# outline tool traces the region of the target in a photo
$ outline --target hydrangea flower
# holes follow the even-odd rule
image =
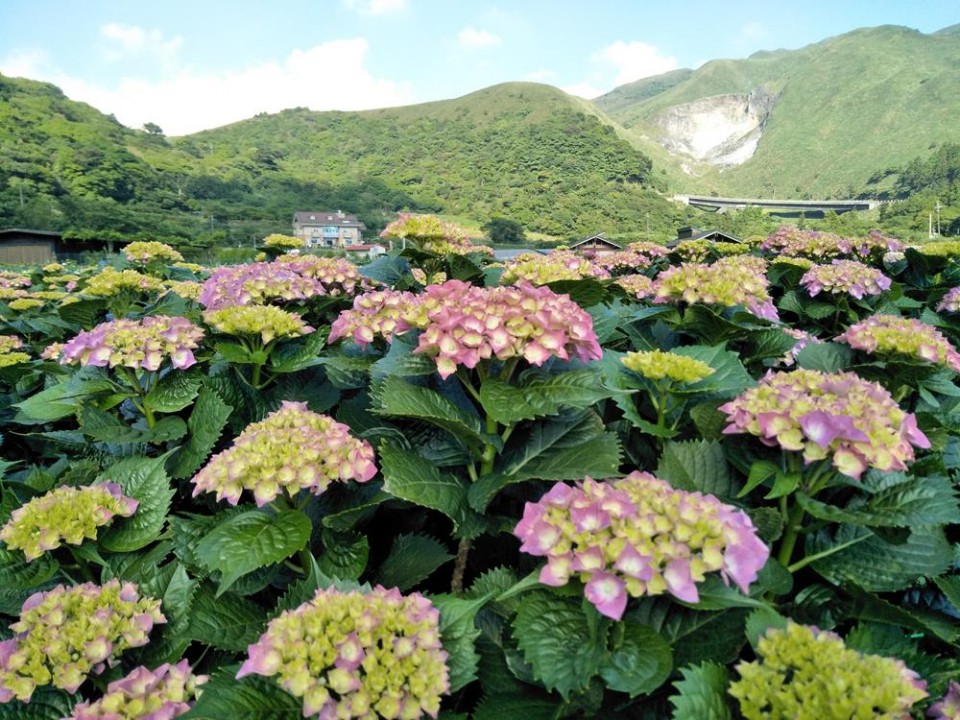
[[[355,264],[345,258],[329,258],[306,255],[301,256],[283,255],[274,261],[279,267],[291,270],[302,276],[313,279],[320,283],[324,295],[332,297],[343,296],[353,296],[359,291],[371,289],[377,283],[360,275],[358,268]]]
[[[947,312],[956,313],[960,312],[960,286],[951,289],[951,290],[946,293],[935,309],[939,312]]]
[[[696,585],[710,572],[720,572],[725,582],[733,581],[745,594],[767,560],[770,550],[760,541],[750,518],[742,511],[725,504],[713,496],[679,490],[648,473],[636,471],[623,478],[598,482],[588,477],[572,486],[559,482],[536,503],[526,503],[522,519],[513,532],[522,542],[521,551],[548,559],[538,578],[544,585],[563,586],[575,575],[585,584],[585,596],[601,614],[619,621],[630,597],[668,593],[685,602],[698,603],[699,595]]]
[[[815,265],[803,275],[800,281],[812,298],[822,291],[837,295],[848,294],[857,299],[861,299],[866,295],[879,295],[884,291],[890,289],[891,279],[879,271],[855,260],[834,260],[830,265]]]
[[[938,701],[930,706],[926,713],[927,717],[937,720],[960,720],[960,683],[954,681],[950,681],[948,687],[947,693]]]
[[[796,720],[846,720],[864,717],[892,720],[909,720],[912,706],[927,696],[926,683],[899,659],[860,653],[846,647],[842,639],[834,633],[788,621],[785,629],[771,628],[758,641],[756,661],[740,663],[737,667],[740,678],[730,684],[729,693],[739,701],[741,714],[748,720],[772,718],[790,718]]]
[[[399,213],[397,219],[387,225],[379,237],[386,239],[410,239],[416,241],[424,250],[438,254],[468,254],[478,252],[492,254],[492,249],[486,246],[472,245],[465,229],[444,220],[434,215],[424,214]]]
[[[799,229],[791,226],[781,226],[778,230],[768,236],[760,245],[761,252],[777,255],[806,257],[811,259],[820,260],[827,259],[849,255],[853,249],[852,243],[848,240],[832,233]]]
[[[621,359],[622,364],[630,370],[652,380],[660,380],[666,378],[678,383],[694,383],[704,379],[714,373],[714,369],[706,363],[697,359],[675,353],[655,350],[630,352]]]
[[[140,596],[135,585],[114,579],[102,586],[87,583],[69,588],[60,585],[48,591],[35,593],[24,602],[18,622],[9,627],[15,636],[0,642],[0,704],[15,699],[28,702],[36,687],[51,684],[73,694],[91,673],[98,674],[127,649],[147,644],[148,636],[154,625],[166,622],[157,599]]]
[[[953,369],[956,372],[960,372],[960,355],[945,336],[934,327],[916,319],[887,315],[875,315],[851,326],[834,340],[846,343],[855,349],[872,354],[896,354],[908,356]]]
[[[176,369],[185,369],[195,364],[196,360],[192,351],[198,347],[204,331],[183,317],[152,316],[139,320],[124,319],[101,323],[89,331],[82,332],[63,346],[60,364],[76,364],[103,367],[121,366],[156,371],[167,358]]]
[[[166,285],[169,291],[174,293],[182,298],[198,302],[203,289],[202,283],[195,281],[188,281],[168,281]]]
[[[638,299],[642,299],[655,296],[657,291],[657,287],[652,279],[647,276],[636,274],[617,277],[613,282],[622,287],[629,293]]]
[[[96,539],[98,527],[110,524],[114,516],[129,517],[133,515],[139,504],[137,500],[124,495],[119,485],[112,483],[102,483],[84,487],[62,486],[30,501],[13,512],[10,518],[0,531],[0,538],[9,548],[23,550],[28,562],[41,556],[44,552],[58,548],[63,541],[73,545],[79,545],[86,539]]]
[[[368,442],[351,437],[348,427],[327,416],[309,411],[305,403],[285,401],[278,410],[259,422],[249,425],[236,439],[230,448],[212,457],[205,467],[193,478],[195,497],[201,492],[216,492],[217,501],[224,499],[236,506],[244,489],[252,491],[258,506],[269,503],[284,489],[292,498],[303,488],[319,495],[335,480],[368,481],[377,473],[373,450]]]
[[[0,270],[0,288],[10,290],[10,289],[25,288],[32,286],[32,281],[30,277],[21,273],[5,270]]]
[[[793,347],[781,358],[780,363],[785,366],[790,367],[794,365],[799,354],[807,345],[812,344],[823,343],[820,339],[813,335],[805,331],[784,326],[779,329],[797,340]]]
[[[758,317],[773,320],[780,319],[768,291],[765,260],[753,257],[721,258],[713,264],[687,263],[663,271],[656,278],[656,292],[654,302],[662,303],[682,301],[727,307],[742,305]]]
[[[334,588],[318,590],[314,598],[292,611],[286,611],[269,623],[267,631],[252,645],[237,677],[255,674],[276,678],[281,687],[295,697],[303,699],[303,716],[347,720],[358,718],[413,719],[438,716],[441,696],[449,692],[447,654],[441,647],[438,610],[418,592],[403,596],[398,590],[378,587],[364,594],[359,591],[342,592]]]
[[[591,277],[608,278],[610,273],[588,259],[569,250],[556,250],[547,255],[532,253],[524,253],[505,263],[499,283],[509,285],[524,281],[534,285],[545,285],[551,282],[562,280],[573,280]]]
[[[274,302],[288,302],[326,295],[326,290],[317,279],[301,273],[287,263],[275,262],[258,262],[217,268],[204,283],[198,302],[209,311],[237,305],[263,305]]]
[[[42,307],[45,304],[43,300],[38,299],[34,297],[27,297],[13,300],[8,303],[10,309],[21,312]]]
[[[29,354],[20,351],[23,345],[22,339],[14,335],[0,335],[0,368],[22,363],[27,362],[31,359]]]
[[[616,274],[633,273],[648,268],[651,264],[651,257],[642,253],[627,249],[624,250],[601,254],[593,258],[592,263],[595,268],[601,269],[612,275]]]
[[[411,273],[417,282],[422,285],[437,284],[441,284],[447,281],[447,273],[442,271],[434,272],[428,276],[424,270],[420,268],[411,268]]]
[[[719,408],[731,421],[723,433],[748,433],[758,437],[766,445],[801,452],[806,463],[831,457],[833,466],[843,474],[857,480],[869,466],[885,471],[905,470],[914,457],[914,447],[929,448],[930,442],[917,426],[915,415],[904,412],[881,385],[864,380],[852,372],[826,373],[813,370],[798,369],[790,372],[769,372],[758,384]]]
[[[558,295],[545,286],[537,287],[524,282],[511,286],[480,288],[458,280],[452,280],[440,285],[429,285],[420,295],[383,291],[357,297],[353,309],[344,311],[331,327],[330,342],[350,334],[362,346],[381,336],[389,342],[393,336],[414,329],[422,329],[415,352],[434,357],[440,377],[446,378],[455,372],[459,364],[472,369],[482,360],[521,357],[535,365],[541,365],[551,357],[567,360],[573,357],[584,362],[601,358],[602,352],[593,330],[592,318],[566,295]]]
[[[128,261],[143,265],[154,263],[171,263],[183,261],[184,257],[180,252],[165,243],[154,241],[138,241],[127,244],[123,249],[123,253]]]
[[[263,247],[284,251],[302,248],[304,247],[304,242],[298,238],[281,234],[271,234],[264,238],[262,243]]]
[[[111,297],[127,292],[133,292],[139,294],[147,294],[164,291],[163,281],[130,269],[120,270],[107,266],[102,269],[98,274],[89,278],[83,290],[84,295],[96,297]]]
[[[273,306],[230,306],[219,309],[205,312],[203,316],[205,322],[219,333],[235,336],[259,336],[265,345],[273,340],[297,337],[314,332],[314,328],[305,324],[299,315]]]
[[[71,715],[63,720],[171,720],[189,711],[200,693],[200,688],[207,680],[207,676],[194,674],[186,659],[174,665],[166,663],[151,671],[143,666],[139,666],[123,678],[112,682],[108,685],[106,694],[95,702],[82,702],[74,707]]]

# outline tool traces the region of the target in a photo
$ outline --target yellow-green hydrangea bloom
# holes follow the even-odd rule
[[[738,664],[740,679],[730,684],[729,693],[739,701],[741,714],[748,720],[909,720],[912,705],[927,696],[926,683],[899,659],[859,653],[846,647],[842,639],[834,633],[788,621],[786,629],[770,629],[759,641],[757,649],[758,660]]]
[[[109,524],[115,516],[128,517],[134,514],[138,506],[138,501],[123,494],[120,486],[114,483],[103,483],[84,487],[62,486],[30,501],[13,512],[10,519],[0,531],[0,538],[9,548],[22,550],[28,562],[41,556],[44,552],[58,548],[64,542],[77,546],[87,539],[96,539],[98,527]]]
[[[313,332],[314,328],[306,325],[298,314],[272,306],[242,306],[238,305],[204,312],[204,321],[212,328],[221,333],[234,336],[259,336],[265,345],[273,340],[297,337]]]
[[[694,383],[704,379],[714,373],[714,369],[705,362],[675,353],[656,350],[631,352],[622,358],[621,362],[628,369],[652,380],[660,380],[666,378],[678,383]]]
[[[164,243],[155,241],[137,241],[129,244],[122,250],[128,261],[146,265],[155,262],[177,262],[185,260],[179,251]]]
[[[163,291],[164,287],[160,280],[129,269],[120,271],[108,266],[99,273],[89,278],[83,292],[86,295],[97,297],[111,297],[126,291],[132,291],[146,294]]]

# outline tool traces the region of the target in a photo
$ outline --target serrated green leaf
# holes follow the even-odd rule
[[[173,478],[182,479],[190,476],[200,468],[214,447],[231,414],[233,407],[225,403],[212,388],[205,386],[199,393],[187,424],[189,438],[176,457],[172,474]]]
[[[952,483],[945,478],[937,476],[916,478],[899,475],[901,482],[888,486],[864,499],[859,497],[843,508],[821,502],[802,493],[797,493],[797,501],[811,515],[819,519],[872,527],[912,527],[918,525],[960,524],[960,509]]]
[[[389,442],[383,442],[380,447],[379,455],[384,481],[383,490],[394,496],[421,506],[437,510],[453,520],[458,537],[476,537],[483,529],[483,519],[470,508],[467,502],[467,489],[463,482],[451,474],[442,473],[431,463],[414,452],[404,450]]]
[[[144,403],[147,407],[156,412],[169,413],[177,412],[188,406],[196,398],[202,383],[199,373],[178,371],[180,372],[171,372],[164,376],[157,384],[144,398]]]
[[[859,622],[870,621],[896,625],[923,633],[931,634],[949,643],[954,643],[960,634],[956,623],[940,614],[914,607],[906,608],[895,605],[869,592],[860,589],[850,584],[843,590],[851,599],[846,615]]]
[[[432,375],[436,372],[436,364],[433,359],[422,354],[413,353],[417,346],[416,340],[411,340],[402,336],[394,338],[386,354],[370,366],[371,376],[375,382],[381,382],[390,376],[405,377],[420,377]]]
[[[450,678],[450,692],[455,692],[475,680],[480,658],[475,649],[475,641],[481,631],[475,626],[475,616],[486,602],[486,598],[466,599],[448,595],[434,595],[430,597],[432,603],[440,612],[440,628],[443,647],[449,653],[447,662]]]
[[[706,660],[727,664],[736,659],[745,643],[744,623],[749,611],[743,607],[717,611],[708,611],[686,608],[664,598],[642,600],[635,610],[629,611],[627,618],[651,627],[667,640],[673,649],[675,663],[679,665]]]
[[[236,677],[240,665],[234,665],[218,669],[203,687],[203,691],[192,709],[179,717],[183,720],[302,720],[302,702],[283,690],[274,679],[251,675],[245,677],[238,681]]]
[[[812,302],[805,305],[804,311],[807,316],[814,319],[824,319],[833,315],[837,312],[836,306],[826,303]]]
[[[534,367],[521,374],[518,389],[522,392],[526,404],[533,408],[539,416],[555,415],[563,408],[587,409],[593,406],[600,401],[623,392],[604,386],[597,371],[591,368],[567,370],[556,374],[550,374]]]
[[[403,417],[426,421],[449,432],[478,455],[491,438],[482,431],[480,417],[463,409],[444,396],[432,389],[413,385],[398,377],[390,377],[386,379],[374,394],[375,413],[396,417]]]
[[[83,403],[92,397],[109,393],[116,389],[109,381],[84,368],[65,381],[50,387],[12,406],[19,409],[13,421],[20,424],[40,424],[57,420],[76,414]]]
[[[420,534],[399,534],[395,539],[388,555],[378,570],[377,583],[387,588],[396,587],[402,592],[406,592],[427,578],[440,567],[454,558],[445,545],[432,537]]]
[[[248,645],[254,643],[265,629],[267,621],[266,612],[259,606],[247,599],[228,593],[218,597],[210,584],[203,584],[197,589],[190,609],[189,622],[186,632],[194,640],[216,648],[228,651],[246,651]]]
[[[22,703],[16,699],[0,705],[0,720],[59,720],[72,714],[73,698],[64,692],[45,687],[41,687],[35,690],[31,696],[29,703]]]
[[[690,417],[702,438],[708,440],[718,440],[722,438],[722,432],[728,423],[728,419],[725,414],[719,411],[715,402],[697,404],[691,408],[689,412]]]
[[[808,343],[796,356],[797,366],[803,369],[816,370],[829,373],[838,372],[845,369],[849,366],[852,356],[852,352],[849,346],[831,342],[824,342],[820,343]]]
[[[555,480],[581,479],[588,475],[598,478],[616,476],[619,472],[621,450],[618,437],[613,433],[606,432],[600,418],[593,411],[567,411],[559,416],[534,423],[519,438],[515,432],[514,438],[497,463],[495,473],[480,478],[469,489],[470,506],[479,511],[485,509],[500,490],[508,485],[532,479]]]
[[[948,601],[953,605],[957,612],[960,612],[960,576],[952,575],[945,575],[934,579],[935,584],[941,590]]]
[[[746,371],[737,353],[725,349],[724,345],[708,346],[697,346],[676,347],[670,352],[698,360],[705,363],[714,369],[713,373],[699,382],[681,385],[674,388],[673,392],[679,395],[701,395],[715,397],[721,399],[732,398],[747,388],[753,386],[755,382]]]
[[[79,325],[85,330],[92,329],[103,317],[107,309],[107,302],[103,299],[91,299],[87,300],[79,300],[75,302],[59,305],[56,311],[60,318],[69,323]]]
[[[472,716],[472,720],[505,720],[514,718],[526,720],[556,720],[561,709],[557,701],[547,697],[540,698],[532,697],[528,694],[499,694],[486,697],[478,706]]]
[[[321,363],[318,356],[324,345],[325,339],[323,334],[319,332],[313,332],[299,338],[283,342],[276,346],[270,353],[269,366],[272,373],[293,373]]]
[[[537,409],[527,402],[524,392],[520,388],[495,378],[487,378],[483,383],[480,390],[480,400],[485,412],[499,423],[506,425],[512,425],[523,420],[531,420],[537,418]]]
[[[284,511],[274,515],[259,511],[251,511],[231,518],[208,533],[197,544],[196,553],[199,561],[207,570],[221,572],[222,576],[217,595],[222,595],[239,577],[259,568],[284,560],[304,547],[311,535],[311,521],[299,511]]]
[[[526,661],[532,666],[534,674],[548,690],[556,690],[565,698],[576,692],[585,690],[592,678],[598,674],[605,649],[598,644],[579,602],[555,597],[543,592],[535,592],[526,596],[513,623],[514,635]]]
[[[59,562],[51,555],[46,553],[28,563],[21,551],[10,550],[5,547],[0,547],[0,587],[16,590],[31,590],[42,585],[55,576],[59,569]]]
[[[100,546],[111,552],[131,552],[144,547],[158,538],[163,530],[174,493],[164,466],[169,453],[156,458],[130,458],[119,461],[98,476],[98,482],[113,482],[119,484],[125,495],[136,499],[139,504],[133,516],[121,519],[102,532],[98,542]]]
[[[323,551],[317,561],[320,570],[326,575],[334,578],[356,580],[361,576],[366,568],[369,552],[369,541],[365,535],[352,532],[336,532],[329,529],[324,529],[322,535]]]
[[[215,349],[220,358],[229,363],[244,365],[255,364],[255,359],[250,350],[246,347],[238,343],[230,341],[220,341],[215,343]]]
[[[849,525],[841,525],[833,537],[825,532],[816,533],[808,537],[805,550],[805,555],[821,555],[832,549],[854,541],[866,534],[865,539],[813,562],[812,567],[829,581],[840,584],[849,583],[873,592],[885,592],[901,590],[909,586],[921,577],[941,576],[953,559],[952,549],[940,527],[913,527],[905,543],[893,544],[885,541],[867,529]]]
[[[668,678],[673,668],[673,658],[670,646],[656,631],[644,625],[635,623],[628,623],[624,626],[622,636],[615,634],[616,639],[613,646],[600,665],[600,674],[609,689],[627,693],[632,698],[642,694],[649,694],[662,685]]]
[[[697,441],[677,442],[669,441],[664,444],[662,454],[655,474],[660,478],[668,481],[676,488],[688,491],[696,491],[714,495],[721,499],[734,499],[740,488],[729,471],[728,465],[720,442],[713,440],[699,440]]]
[[[727,693],[729,678],[725,667],[712,663],[703,663],[697,666],[690,666],[679,669],[683,679],[674,683],[677,694],[670,696],[670,702],[674,708],[672,720],[730,720],[731,716]]]
[[[375,260],[360,267],[358,272],[363,276],[382,283],[392,288],[405,276],[410,274],[410,266],[407,260],[402,257],[383,255]]]
[[[785,629],[787,625],[787,619],[771,607],[766,607],[756,609],[750,613],[745,622],[745,634],[751,646],[756,650],[760,638],[771,628],[781,629]]]

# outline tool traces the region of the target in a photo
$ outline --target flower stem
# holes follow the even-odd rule
[[[845,542],[827,549],[819,553],[806,557],[787,567],[788,571],[793,573],[805,567],[811,563],[829,556],[867,539],[874,534],[868,531],[864,534]]]
[[[466,566],[472,541],[468,539],[461,539],[459,543],[453,573],[451,584],[451,591],[456,595],[462,595],[464,589],[463,584]]]
[[[791,511],[787,520],[786,531],[782,541],[778,555],[778,561],[786,567],[790,565],[790,560],[792,556],[800,533],[802,529],[802,522],[804,518],[805,512],[800,504],[796,503]]]

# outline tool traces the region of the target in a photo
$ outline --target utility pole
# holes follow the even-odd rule
[[[938,198],[935,206],[935,210],[937,214],[937,229],[936,236],[939,237],[941,233],[940,218],[940,213],[942,206]]]

